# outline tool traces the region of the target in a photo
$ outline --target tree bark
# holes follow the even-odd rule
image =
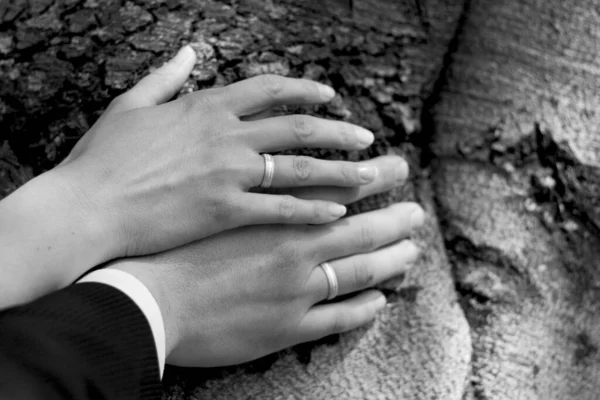
[[[600,236],[600,161],[595,92],[600,62],[594,56],[598,1],[584,0],[566,4],[558,1],[460,0],[211,1],[201,0],[3,0],[0,4],[0,198],[61,160],[114,96],[173,54],[184,43],[192,44],[200,58],[182,93],[225,84],[264,72],[315,79],[333,85],[339,93],[332,104],[298,111],[351,121],[374,130],[377,140],[370,150],[359,152],[301,151],[318,157],[356,160],[394,152],[406,156],[411,166],[411,181],[406,187],[356,203],[352,212],[365,211],[403,200],[421,201],[429,215],[426,228],[416,236],[426,254],[405,278],[382,285],[391,304],[373,325],[359,331],[300,346],[239,367],[207,370],[169,369],[165,381],[165,394],[171,399],[294,399],[593,399],[600,390],[600,334],[598,257]]]
[[[433,135],[431,150],[435,155],[434,186],[458,293],[470,324],[473,343],[473,393],[476,399],[597,399],[600,392],[600,205],[599,73],[597,27],[600,2],[592,0],[569,2],[549,1],[471,0],[465,10],[465,19],[435,106],[430,113]]]

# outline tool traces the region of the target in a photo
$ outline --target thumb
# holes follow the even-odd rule
[[[114,111],[121,112],[137,108],[152,106],[160,104],[165,102],[172,98],[180,89],[190,74],[196,62],[196,53],[188,44],[180,49],[176,55],[162,66],[149,74],[141,80],[131,89],[119,97],[117,102],[112,106],[110,111]]]

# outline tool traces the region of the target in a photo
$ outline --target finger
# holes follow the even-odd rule
[[[263,152],[272,152],[295,148],[322,148],[352,150],[363,149],[371,145],[375,139],[373,133],[359,126],[345,122],[328,120],[305,115],[288,115],[244,123],[244,135],[256,151]]]
[[[409,168],[407,163],[401,157],[395,156],[383,156],[368,160],[368,163],[378,169],[378,173],[374,181],[365,185],[353,187],[336,187],[332,186],[314,187],[313,186],[288,188],[279,190],[283,193],[289,194],[295,197],[310,200],[325,200],[347,205],[367,197],[373,195],[388,191],[395,187],[403,185],[407,180],[409,173]]]
[[[300,323],[296,334],[294,338],[295,343],[299,343],[316,340],[329,335],[336,334],[352,330],[369,323],[374,319],[377,313],[384,309],[386,302],[385,296],[380,292],[375,290],[371,290],[360,294],[349,299],[339,302],[313,306],[306,314]]]
[[[376,168],[367,162],[361,162],[357,163],[344,161],[321,160],[305,156],[274,156],[275,170],[271,187],[323,186],[354,186],[363,185],[372,182],[376,179],[378,172]]]
[[[405,202],[395,204],[384,209],[374,211],[357,215],[338,221],[325,227],[313,227],[305,233],[316,239],[309,243],[309,254],[313,254],[319,262],[335,259],[361,253],[367,253],[388,244],[408,237],[414,230],[423,225],[425,216],[423,209],[416,203]]]
[[[338,283],[338,296],[366,289],[406,272],[418,258],[420,250],[414,243],[408,240],[404,240],[370,253],[351,256],[329,262],[337,277]],[[326,277],[322,268],[316,265],[310,277],[307,288],[315,298],[315,302],[322,301],[328,297],[329,289]]]
[[[188,45],[180,49],[176,55],[161,67],[152,72],[141,80],[131,89],[120,96],[112,102],[109,111],[120,112],[138,108],[156,105],[163,103],[171,99],[179,91],[191,72],[196,62],[196,52]]]
[[[335,92],[331,87],[309,80],[283,77],[276,75],[260,75],[255,77],[235,83],[224,88],[224,101],[230,111],[239,116],[250,115],[278,105],[291,104],[315,104],[327,102],[335,96]]]
[[[322,201],[310,201],[298,199],[285,195],[277,195],[250,193],[244,193],[240,199],[243,205],[244,212],[238,225],[273,224],[281,223],[288,224],[319,224],[328,223],[336,220],[345,215],[346,209],[344,206],[330,202]]]

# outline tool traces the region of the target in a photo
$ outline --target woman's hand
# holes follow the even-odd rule
[[[329,201],[300,199],[296,197],[248,192],[250,188],[260,186],[265,172],[265,162],[260,154],[298,147],[322,147],[353,150],[367,148],[373,141],[373,133],[351,124],[298,115],[244,121],[240,119],[279,105],[290,104],[314,104],[326,102],[335,95],[332,89],[316,82],[270,75],[259,76],[221,88],[201,91],[164,103],[177,92],[189,74],[196,60],[192,48],[184,47],[173,60],[138,83],[134,88],[115,99],[107,111],[76,146],[57,172],[73,184],[108,226],[107,235],[114,239],[111,257],[149,254],[168,249],[238,226],[277,223],[326,223],[336,220],[346,212],[344,207]],[[319,160],[307,157],[275,156],[272,187],[329,186],[359,186],[374,181],[378,171],[367,163]]]
[[[327,298],[329,289],[324,272],[318,265],[328,261],[337,275],[340,296],[355,293],[406,271],[419,254],[418,248],[407,238],[413,230],[423,225],[424,213],[415,203],[400,203],[385,209],[359,215],[325,225],[302,226],[294,225],[275,225],[238,228],[156,256],[119,261],[109,266],[133,274],[147,286],[158,302],[165,323],[167,363],[185,366],[223,366],[248,361],[298,343],[349,330],[370,322],[386,302],[380,291],[372,290],[335,302],[320,304]],[[396,157],[383,157],[374,161],[387,178],[374,185],[368,185],[363,196],[387,188],[395,183],[393,171],[398,161]]]

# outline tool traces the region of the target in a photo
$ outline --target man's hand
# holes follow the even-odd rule
[[[423,225],[424,213],[415,203],[400,203],[385,209],[359,215],[325,225],[301,226],[291,225],[254,226],[235,229],[156,256],[119,261],[109,267],[127,272],[135,276],[146,285],[156,299],[163,316],[166,334],[167,362],[174,365],[210,367],[235,364],[251,360],[295,344],[352,329],[370,322],[385,304],[385,298],[379,291],[371,290],[336,302],[321,304],[328,294],[328,284],[319,263],[328,261],[335,271],[339,282],[339,296],[348,295],[371,287],[376,284],[406,271],[419,254],[418,248],[407,238],[413,230]],[[374,161],[387,178],[365,187],[359,198],[395,186],[394,169],[398,158],[384,157]],[[342,191],[331,196],[343,201],[347,194]]]

